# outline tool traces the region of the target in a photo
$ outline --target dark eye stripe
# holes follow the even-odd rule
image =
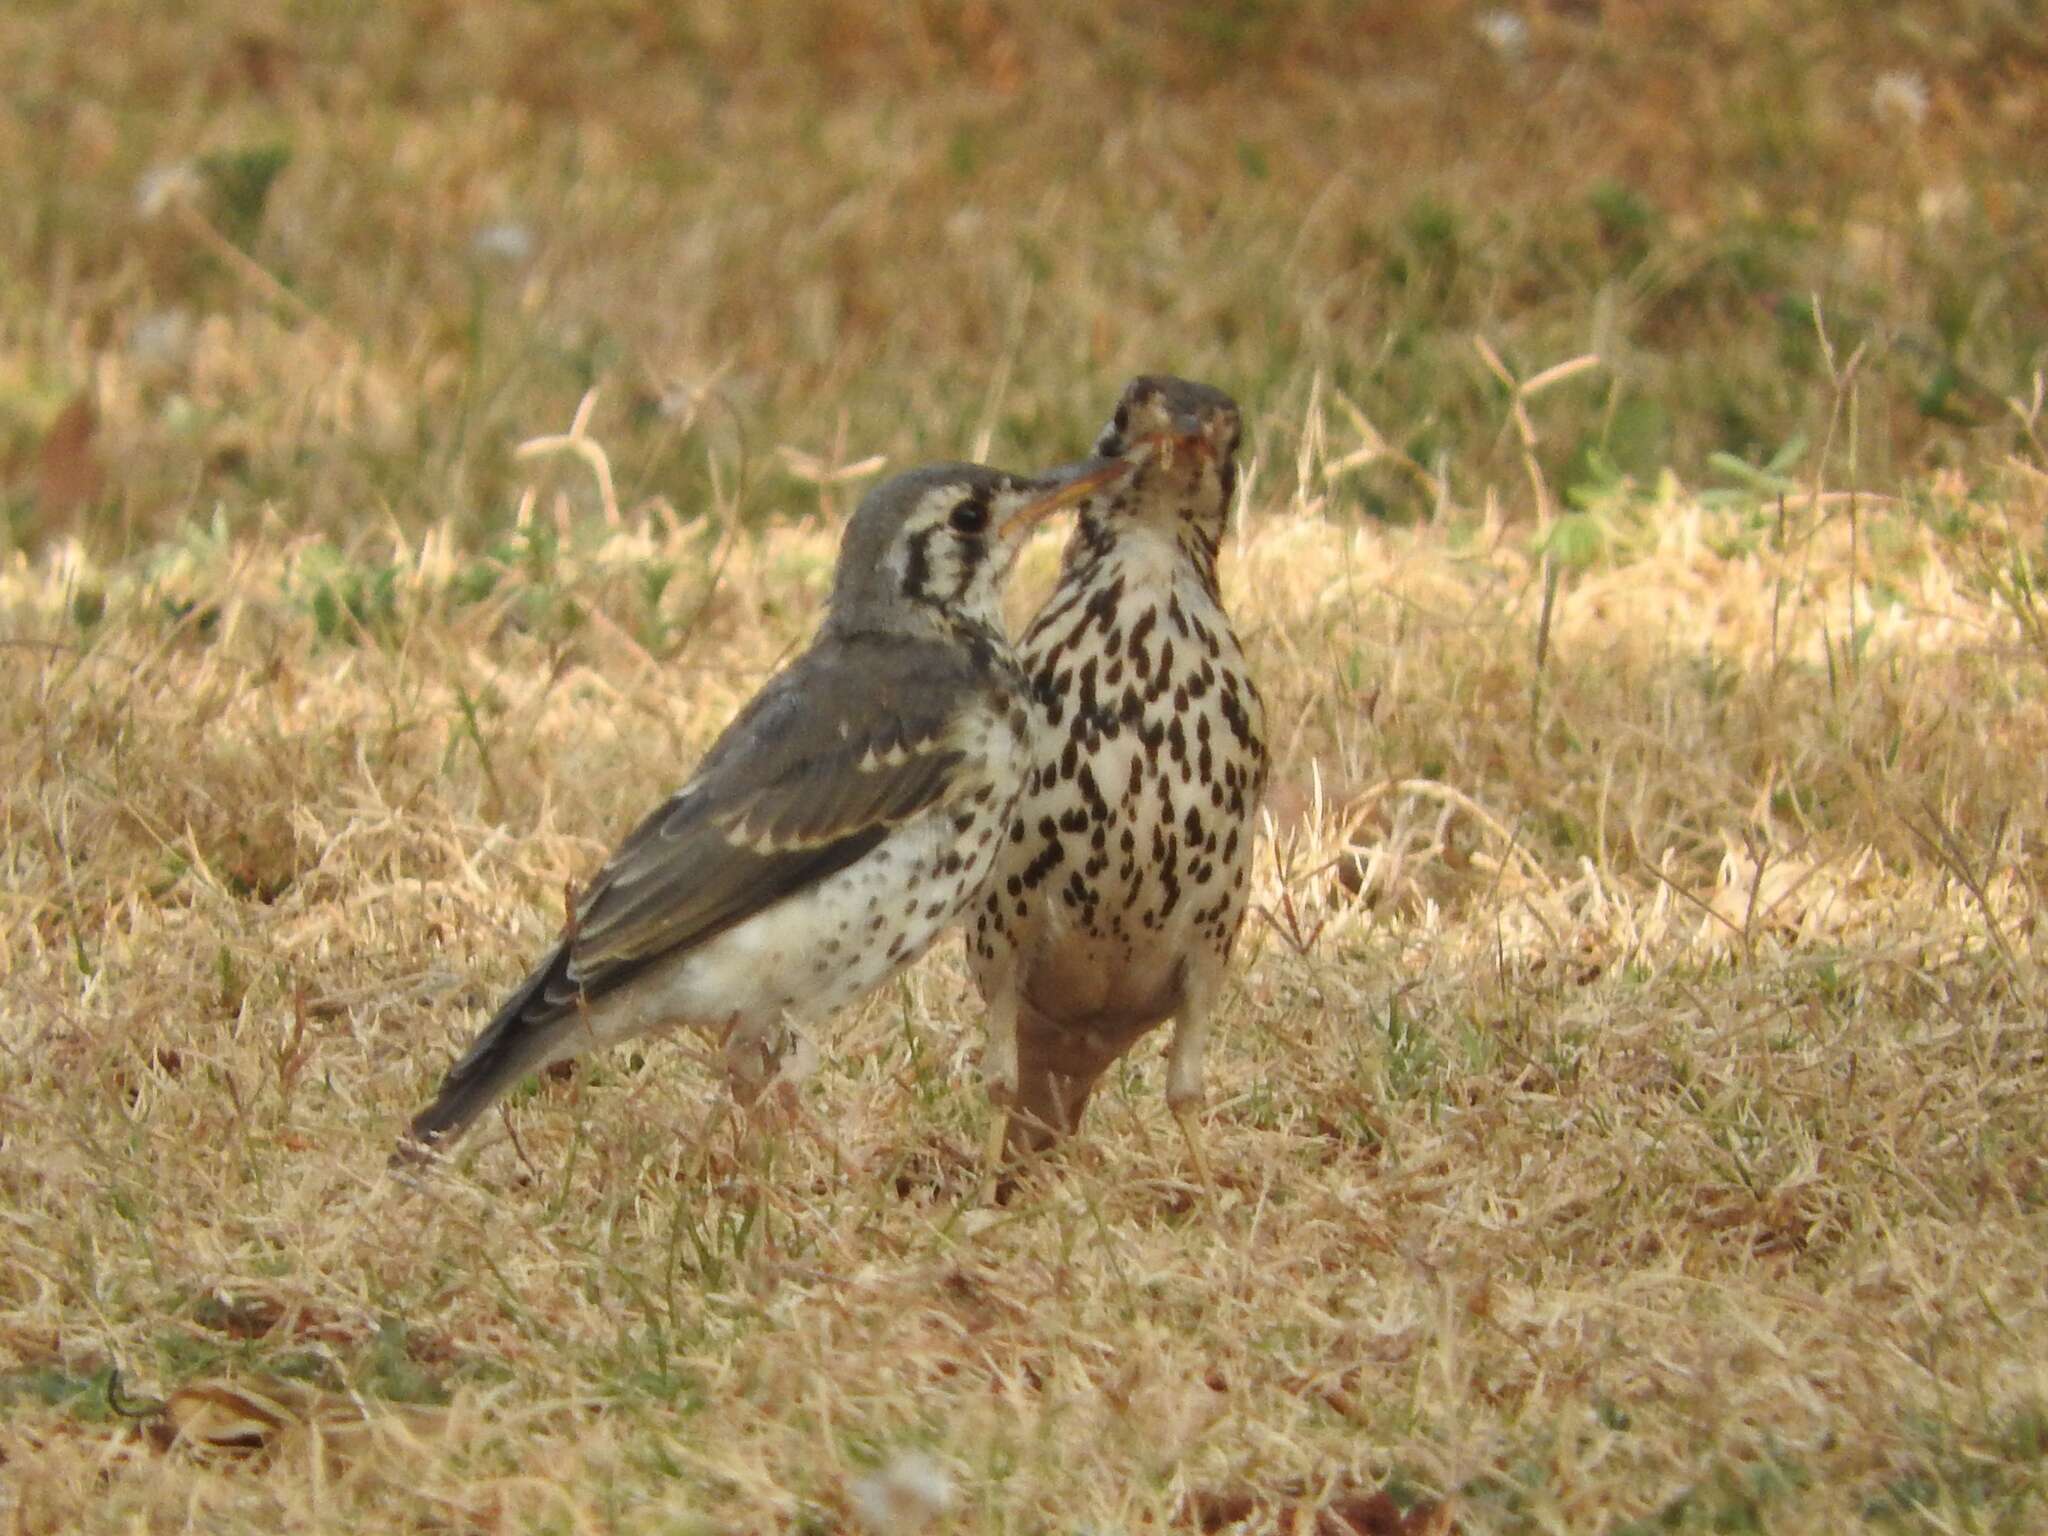
[[[907,553],[904,583],[906,591],[913,594],[925,591],[930,580],[931,570],[927,546],[931,533],[927,530],[921,530],[910,537]]]

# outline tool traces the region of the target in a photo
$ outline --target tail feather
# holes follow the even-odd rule
[[[1020,1009],[1018,1026],[1020,1079],[1009,1134],[1011,1152],[1040,1152],[1077,1129],[1094,1090],[1106,1072],[1161,1021],[1158,1015],[1093,1014],[1061,1018],[1039,1008],[1026,996]]]
[[[567,982],[568,945],[559,944],[512,995],[447,1074],[434,1100],[413,1119],[406,1135],[408,1152],[437,1149],[455,1141],[492,1103],[524,1077],[556,1059],[556,1049],[578,1020],[577,1010],[554,999],[572,991],[567,985],[556,987],[550,998],[550,982]]]
[[[1019,1084],[1007,1133],[1011,1154],[1042,1152],[1076,1130],[1097,1082],[1119,1052],[1106,1049],[1088,1028],[1056,1020],[1025,998],[1019,1012]]]

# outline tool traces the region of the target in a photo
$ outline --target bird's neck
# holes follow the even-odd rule
[[[1017,672],[1018,664],[1012,646],[999,621],[992,621],[973,614],[955,613],[946,617],[953,642],[964,649],[975,671],[982,673]]]
[[[1155,579],[1191,579],[1214,601],[1220,601],[1217,566],[1220,537],[1188,518],[1176,515],[1169,520],[1132,520],[1127,513],[1114,518],[1083,515],[1063,561],[1063,579],[1085,579],[1140,567]]]
[[[1015,671],[1017,663],[998,616],[933,605],[917,604],[874,613],[856,609],[831,615],[823,628],[840,640],[888,645],[942,645],[963,652],[976,672]]]

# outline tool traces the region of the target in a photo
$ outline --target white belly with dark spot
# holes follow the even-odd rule
[[[1149,1026],[1177,1011],[1189,966],[1221,968],[1243,915],[1253,843],[1252,824],[1266,772],[1261,707],[1226,617],[1192,575],[1167,575],[1151,540],[1135,540],[1044,613],[1024,640],[1023,661],[1035,684],[1038,767],[1027,785],[990,887],[971,956],[983,975],[1001,966],[1009,948],[1027,1006],[1050,1018],[1123,1029]]]
[[[992,723],[984,740],[966,743],[985,771],[965,777],[948,804],[905,823],[854,864],[785,899],[608,995],[589,1021],[597,1044],[610,1044],[660,1029],[689,1025],[716,1034],[821,1018],[856,1001],[923,954],[974,899],[989,875],[1016,799],[998,794],[975,806],[971,793],[982,784],[1018,785],[1023,774],[1024,745],[1004,721]]]

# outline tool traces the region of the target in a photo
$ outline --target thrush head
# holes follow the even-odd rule
[[[1148,452],[1144,449],[1129,459],[1106,455],[1027,477],[967,463],[933,465],[897,476],[872,489],[858,506],[843,538],[826,623],[829,630],[942,630],[963,625],[1001,633],[1001,590],[1027,534],[1047,517],[1127,478]]]
[[[1142,445],[1151,444],[1155,450],[1135,469],[1134,496],[1118,499],[1122,515],[1171,519],[1195,534],[1211,552],[1220,543],[1236,488],[1235,456],[1241,440],[1241,412],[1232,397],[1208,385],[1167,375],[1143,375],[1126,384],[1113,415],[1095,443],[1095,453],[1110,459],[1129,455]]]

